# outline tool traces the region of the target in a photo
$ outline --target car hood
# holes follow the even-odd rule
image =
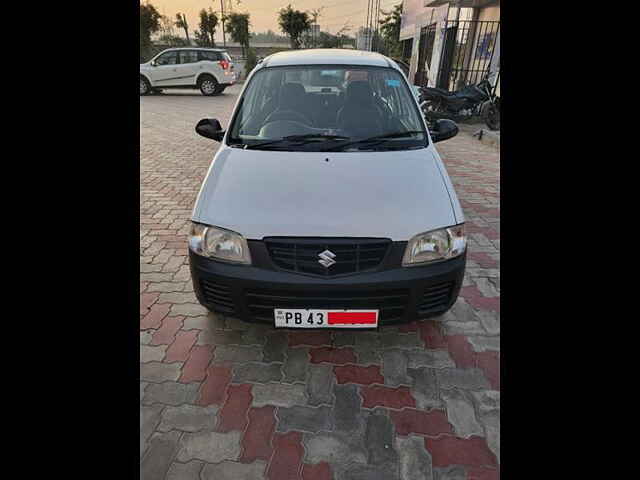
[[[240,233],[247,239],[259,239],[270,236],[308,236],[373,237],[390,238],[395,241],[407,240],[418,233],[456,224],[452,202],[432,147],[417,150],[376,152],[291,152],[247,150],[223,147],[216,155],[201,189],[193,214],[194,221],[224,228]]]

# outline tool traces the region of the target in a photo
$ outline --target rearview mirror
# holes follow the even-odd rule
[[[220,123],[217,119],[202,119],[196,124],[195,131],[201,136],[221,142],[223,140],[225,132],[222,127]]]
[[[447,119],[438,119],[434,124],[433,130],[431,132],[431,137],[433,142],[435,143],[449,139],[457,135],[459,131],[457,124],[451,120]]]

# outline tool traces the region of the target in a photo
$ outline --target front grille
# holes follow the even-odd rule
[[[423,296],[418,306],[418,314],[422,315],[445,308],[450,302],[453,285],[453,282],[446,282],[438,284],[426,288]]]
[[[215,310],[227,313],[232,313],[236,310],[234,304],[229,287],[211,282],[206,280],[201,280],[200,284],[202,293],[206,304],[210,306]]]
[[[357,291],[344,289],[336,290],[321,290],[314,292],[299,292],[288,290],[277,290],[258,289],[245,291],[246,299],[250,314],[257,320],[270,322],[274,321],[274,308],[321,309],[379,309],[379,324],[393,322],[401,319],[405,312],[409,297],[409,291],[404,289],[391,290]]]
[[[275,265],[284,270],[322,276],[333,276],[360,272],[374,269],[379,266],[384,259],[391,243],[389,239],[317,239],[295,238],[280,238],[272,237],[264,240],[270,256]],[[331,252],[336,256],[333,260],[337,263],[327,267],[321,264],[319,254],[326,250]]]

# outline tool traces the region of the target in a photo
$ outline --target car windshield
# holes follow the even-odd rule
[[[269,67],[256,71],[244,92],[230,128],[228,143],[231,147],[296,151],[338,151],[389,150],[424,148],[427,144],[427,137],[420,114],[408,86],[400,72],[390,68],[338,65],[334,66],[309,65],[311,66]]]

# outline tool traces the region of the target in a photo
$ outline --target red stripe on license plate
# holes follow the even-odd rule
[[[376,324],[376,312],[328,312],[328,324]]]

